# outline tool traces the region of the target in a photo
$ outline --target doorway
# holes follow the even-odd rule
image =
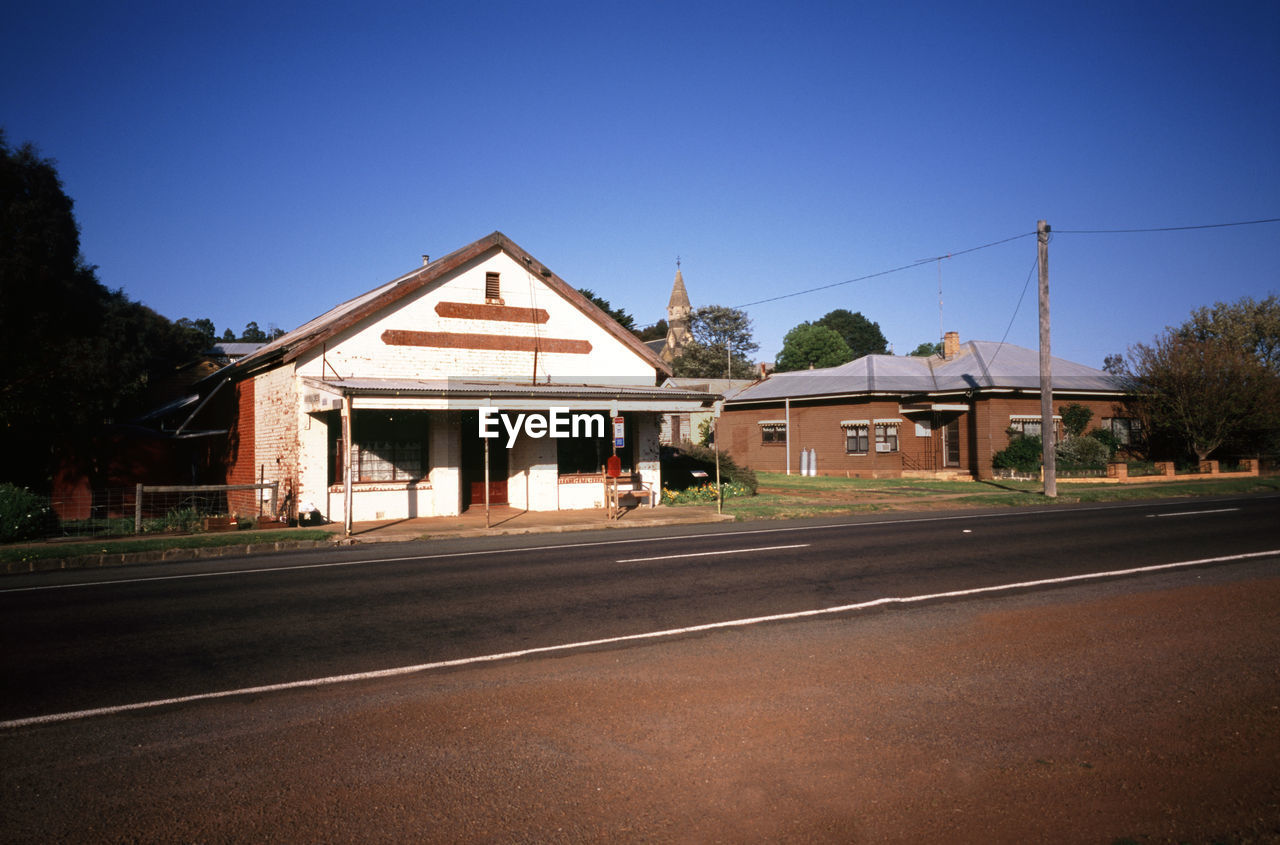
[[[483,506],[485,500],[484,445],[486,441],[478,436],[478,411],[463,411],[461,415],[461,451],[462,509],[465,510],[473,505]],[[491,505],[507,505],[508,501],[509,453],[502,438],[494,438],[489,440],[489,493]]]
[[[943,437],[944,467],[960,467],[960,434],[959,417],[949,421],[943,428]]]

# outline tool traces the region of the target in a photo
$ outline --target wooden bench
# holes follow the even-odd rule
[[[610,478],[607,473],[602,473],[605,489],[606,505],[609,519],[619,518],[623,512],[622,499],[628,496],[637,501],[636,508],[641,500],[646,501],[651,508],[656,506],[660,494],[652,488],[652,485],[644,483],[638,474],[633,474],[616,478]]]

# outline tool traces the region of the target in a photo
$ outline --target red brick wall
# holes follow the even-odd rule
[[[762,442],[760,420],[783,420],[786,416],[784,405],[753,406],[749,409],[726,409],[721,418],[720,426],[726,447],[736,462],[764,471],[785,471],[789,447],[791,472],[799,473],[801,449],[815,449],[818,474],[856,477],[894,477],[900,475],[903,463],[902,452],[878,453],[874,451],[874,430],[869,431],[869,452],[864,455],[847,454],[845,434],[839,422],[850,419],[869,420],[899,418],[899,448],[920,449],[920,444],[908,442],[915,439],[914,425],[899,413],[897,399],[833,403],[809,404],[793,403],[790,410],[790,437],[787,445]]]
[[[254,380],[246,379],[235,384],[235,414],[228,437],[226,460],[226,484],[248,484],[256,482],[255,451],[256,436],[255,425],[255,395]]]
[[[816,403],[792,402],[790,409],[790,444],[762,443],[760,420],[786,419],[784,403],[726,408],[719,424],[723,446],[737,462],[761,471],[786,471],[789,447],[791,473],[799,473],[801,449],[816,449],[818,474],[857,477],[897,477],[906,469],[946,470],[942,427],[952,419],[959,419],[960,459],[957,470],[991,479],[991,455],[1007,446],[1010,415],[1039,414],[1038,395],[998,395],[978,398],[969,411],[931,414],[901,414],[897,398],[849,399]],[[867,455],[848,455],[841,420],[900,418],[898,453],[875,453],[873,428]],[[1099,428],[1104,417],[1125,416],[1119,401],[1055,396],[1054,414],[1076,401],[1095,412],[1089,428]],[[915,425],[917,420],[929,420],[931,431],[928,437],[918,437]],[[947,400],[949,404],[963,404],[963,400]]]
[[[988,479],[992,477],[991,457],[1008,446],[1009,440],[1007,432],[1011,415],[1040,415],[1040,397],[1036,395],[1017,395],[1009,394],[980,398],[976,405],[974,436],[977,459],[976,470],[979,478]],[[1074,403],[1080,404],[1094,411],[1087,430],[1099,428],[1104,418],[1115,416],[1127,416],[1120,401],[1073,397],[1069,395],[1060,396],[1055,394],[1053,402],[1053,414],[1061,416],[1063,408]]]

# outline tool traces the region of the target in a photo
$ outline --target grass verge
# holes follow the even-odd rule
[[[725,499],[724,510],[739,519],[780,519],[896,510],[940,510],[960,508],[1038,506],[1060,504],[1232,495],[1280,491],[1280,478],[1246,478],[1125,485],[1104,485],[1059,481],[1056,500],[1044,497],[1040,482],[1008,481],[939,481],[920,479],[850,479],[759,473],[760,488],[757,496]]]
[[[169,549],[184,549],[271,544],[280,542],[317,541],[329,539],[330,531],[307,528],[258,531],[253,530],[179,536],[102,541],[66,542],[0,547],[0,562],[25,561],[48,559],[63,559],[102,554],[116,554],[163,551]]]

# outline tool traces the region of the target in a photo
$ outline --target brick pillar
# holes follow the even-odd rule
[[[1156,462],[1155,466],[1158,472],[1164,476],[1171,477],[1175,475],[1175,466],[1173,462]]]
[[[1115,462],[1107,464],[1107,474],[1109,478],[1114,478],[1122,481],[1128,478],[1128,474],[1127,463],[1119,462]]]
[[[1204,460],[1199,462],[1198,468],[1198,472],[1204,474],[1219,474],[1219,462],[1216,460]]]

